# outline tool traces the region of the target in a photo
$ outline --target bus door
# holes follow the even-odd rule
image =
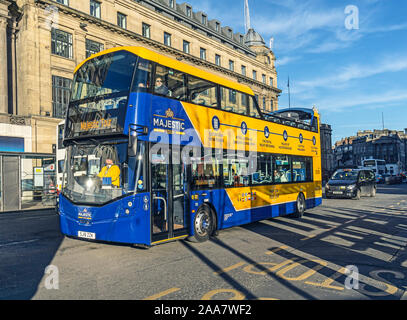
[[[155,146],[151,149],[151,188],[153,204],[151,221],[152,225],[152,243],[186,235],[187,233],[185,216],[187,211],[186,208],[187,200],[185,188],[186,188],[186,171],[183,165],[179,159],[180,155],[179,151],[171,153],[171,146],[164,147],[160,149]],[[168,154],[172,154],[171,158]]]

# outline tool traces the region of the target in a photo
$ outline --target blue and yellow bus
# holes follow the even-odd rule
[[[60,226],[63,234],[75,237],[148,246],[188,237],[193,241],[205,241],[220,230],[261,220],[291,214],[300,218],[306,209],[320,205],[322,200],[319,119],[317,110],[303,109],[282,110],[266,116],[261,113],[252,90],[247,86],[204,71],[198,68],[141,47],[121,47],[107,50],[90,57],[79,65],[75,71],[70,101],[65,122],[64,144],[66,151],[63,185],[59,200]]]

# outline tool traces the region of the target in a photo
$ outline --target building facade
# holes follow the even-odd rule
[[[400,131],[384,129],[385,130],[371,130],[359,131],[356,136],[345,138],[335,143],[334,157],[336,167],[351,166],[362,166],[362,161],[366,159],[376,159],[385,160],[387,164],[395,164],[403,171],[407,169],[407,129],[404,131]]]
[[[353,143],[353,151],[354,155],[353,159],[356,166],[362,166],[362,160],[371,158],[376,159],[385,160],[387,164],[396,164],[403,172],[406,168],[406,148],[405,148],[407,137],[407,129],[404,131],[398,131],[385,129],[383,130],[361,131],[357,133],[357,137]]]
[[[23,139],[23,151],[28,152],[51,153],[55,150],[57,124],[63,119],[69,99],[69,92],[75,67],[87,57],[102,50],[120,46],[143,46],[211,72],[248,85],[255,93],[261,109],[267,113],[278,109],[278,98],[281,92],[277,87],[277,76],[274,53],[265,44],[265,40],[251,28],[245,35],[233,31],[229,26],[223,26],[219,20],[212,19],[202,11],[197,12],[187,3],[178,3],[174,0],[56,0],[0,0],[0,60],[8,62],[0,64],[0,124],[0,137],[14,137]]]

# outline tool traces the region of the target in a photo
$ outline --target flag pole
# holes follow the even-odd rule
[[[290,83],[289,78],[288,76],[288,81],[287,85],[288,87],[288,91],[289,105],[289,109],[291,109],[291,104],[290,89]]]

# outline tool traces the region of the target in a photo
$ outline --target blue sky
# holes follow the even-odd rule
[[[249,0],[252,27],[263,36],[267,44],[274,37],[273,50],[277,59],[278,87],[283,91],[279,100],[280,109],[288,107],[287,80],[290,76],[291,103],[293,107],[311,107],[315,105],[320,111],[322,122],[331,124],[333,129],[333,142],[347,136],[353,135],[359,130],[382,129],[382,112],[386,128],[400,130],[407,128],[407,0],[350,0],[346,1],[332,0]],[[195,11],[206,11],[209,19],[218,19],[225,25],[232,27],[234,31],[244,33],[244,0],[188,0]],[[350,12],[345,13],[345,8],[352,5],[358,9],[358,29],[347,29],[344,22],[353,22]]]

